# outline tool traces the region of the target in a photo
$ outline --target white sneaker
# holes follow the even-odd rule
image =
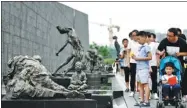
[[[129,97],[133,97],[134,96],[134,92],[131,92],[129,95]]]
[[[157,93],[154,93],[153,98],[153,99],[157,100],[158,98],[158,97]]]
[[[187,102],[187,95],[186,95],[184,96],[183,96],[182,100],[184,101],[182,102]]]

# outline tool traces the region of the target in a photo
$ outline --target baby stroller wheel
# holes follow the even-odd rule
[[[167,106],[168,106],[169,101],[168,103],[168,101],[164,101],[164,105]]]
[[[186,104],[185,103],[181,103],[179,108],[186,108]]]
[[[157,104],[156,108],[165,108],[164,103],[162,102],[159,103],[158,101]]]
[[[185,103],[180,103],[178,102],[175,107],[178,108],[186,108],[186,107]]]

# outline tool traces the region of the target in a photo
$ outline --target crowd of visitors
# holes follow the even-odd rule
[[[156,42],[156,34],[145,31],[132,30],[129,34],[130,41],[126,38],[123,39],[122,42],[123,47],[121,49],[116,60],[119,62],[119,71],[124,72],[125,78],[126,89],[125,92],[129,92],[129,96],[132,97],[134,96],[135,92],[139,92],[141,101],[134,106],[141,104],[143,106],[150,106],[150,101],[149,103],[150,96],[154,99],[158,99],[158,93],[157,89],[158,85],[158,78],[157,78],[159,70],[160,60],[165,57],[171,55],[177,57],[180,61],[183,68],[183,72],[181,73],[182,77],[181,87],[183,98],[183,99],[187,101],[187,86],[184,85],[187,84],[187,69],[185,66],[186,62],[185,60],[185,56],[187,56],[187,43],[185,35],[183,34],[182,33],[180,28],[169,28],[167,32],[167,37],[162,40],[160,43]],[[167,69],[171,68],[172,69],[173,68],[169,63]],[[145,92],[145,96],[144,98],[144,94]],[[168,73],[170,72],[169,70]],[[152,96],[149,95],[151,94]]]

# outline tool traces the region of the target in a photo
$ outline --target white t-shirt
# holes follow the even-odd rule
[[[120,55],[121,55],[123,54],[123,50],[124,52],[126,49],[126,52],[129,48],[130,47],[125,48],[123,47],[120,51]],[[128,60],[127,62],[125,56],[123,62],[124,60],[123,64],[124,62],[124,67],[127,67],[128,65]]]
[[[168,79],[174,77],[175,76],[178,82],[178,78],[174,75],[169,75],[171,76],[165,75],[163,75],[161,80],[164,81],[168,81]]]
[[[156,52],[159,44],[160,43],[152,42],[149,44],[148,44],[151,49],[152,58],[153,59],[149,61],[151,67],[152,66],[157,66]]]
[[[129,43],[128,48],[132,50],[130,51],[136,56],[137,56],[139,47],[141,46],[139,43],[133,40],[132,39]],[[132,60],[132,56],[130,59],[130,63],[136,63],[136,62],[133,58]]]

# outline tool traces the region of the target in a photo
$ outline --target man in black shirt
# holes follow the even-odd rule
[[[160,43],[158,47],[159,52],[160,56],[176,55],[181,62],[182,66],[184,66],[184,63],[183,56],[187,56],[187,43],[182,39],[177,36],[177,32],[175,28],[171,28],[168,30],[167,37],[168,38],[163,39]],[[173,51],[175,52],[176,50],[176,52],[177,53],[173,54]],[[179,52],[177,52],[178,49]]]
[[[168,30],[167,37],[168,38],[163,39],[159,45],[158,48],[158,54],[163,57],[164,56],[172,55],[177,56],[177,57],[180,61],[183,68],[184,66],[184,61],[183,56],[187,56],[187,44],[184,39],[179,38],[177,35],[178,35],[177,30],[176,28],[171,28]],[[184,86],[184,84],[187,84],[187,80],[186,82],[183,82],[182,89],[183,95],[187,95],[187,87]],[[185,74],[187,74],[186,72]]]

